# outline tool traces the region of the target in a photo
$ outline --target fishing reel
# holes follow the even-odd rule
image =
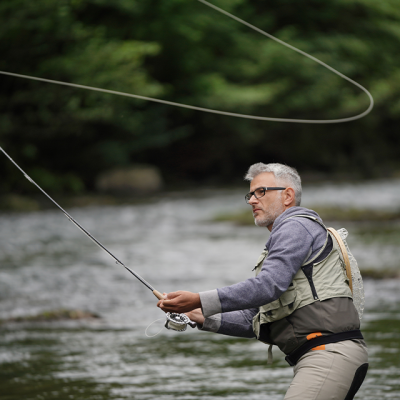
[[[168,312],[167,314],[166,312],[166,320],[165,327],[168,329],[177,331],[182,332],[186,330],[188,325],[194,328],[198,325],[195,322],[191,321],[189,317],[185,314],[172,313]]]

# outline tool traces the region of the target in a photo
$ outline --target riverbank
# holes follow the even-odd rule
[[[340,221],[363,222],[375,222],[400,221],[400,210],[381,210],[361,208],[356,208],[352,207],[348,208],[340,207],[330,207],[312,206],[307,208],[309,208],[317,212],[324,221]],[[254,219],[250,210],[241,211],[230,213],[224,213],[217,215],[213,218],[213,221],[218,222],[230,222],[238,226],[254,225]]]
[[[128,196],[116,196],[97,194],[84,194],[86,195],[66,196],[59,196],[61,195],[52,196],[55,201],[63,207],[70,207],[74,208],[79,207],[98,206],[115,205],[132,204],[139,203],[144,201],[144,196],[126,197]],[[32,212],[50,209],[54,207],[54,204],[46,197],[41,195],[31,196],[15,194],[10,194],[6,195],[0,196],[0,213],[13,212]]]

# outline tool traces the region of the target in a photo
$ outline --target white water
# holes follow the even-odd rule
[[[256,341],[230,338],[192,330],[180,334],[163,329],[160,335],[150,340],[143,335],[146,326],[164,314],[155,307],[156,299],[152,293],[86,237],[58,210],[26,214],[0,215],[0,318],[34,315],[42,311],[62,308],[88,310],[101,316],[101,320],[57,323],[13,323],[0,328],[0,361],[4,375],[0,374],[0,388],[5,388],[9,400],[32,399],[152,399],[159,397],[166,399],[264,399],[281,399],[291,379],[292,372],[277,349],[274,353],[276,361],[272,367],[266,365],[266,346]],[[247,207],[243,197],[246,191],[246,186],[242,192],[230,191],[213,194],[204,192],[199,196],[163,196],[156,203],[118,207],[97,207],[67,211],[121,260],[162,292],[180,289],[200,291],[228,285],[252,276],[251,270],[268,236],[267,230],[255,227],[236,227],[228,223],[210,223],[213,216]],[[354,205],[364,207],[400,208],[400,181],[389,181],[352,185],[305,187],[304,205]],[[372,364],[367,380],[358,397],[369,400],[400,397],[400,388],[396,377],[400,372],[399,360],[399,345],[378,344],[374,337],[393,337],[398,344],[399,332],[374,331],[370,348]],[[399,321],[400,293],[397,280],[374,281],[366,280],[366,306],[363,323],[366,328],[383,319]],[[379,260],[378,268],[398,268],[398,245],[395,239],[390,245],[367,244],[353,232],[350,225],[348,242],[361,267],[375,265],[371,260]],[[159,322],[150,327],[149,334],[157,332],[163,324]],[[377,249],[385,250],[375,255]]]

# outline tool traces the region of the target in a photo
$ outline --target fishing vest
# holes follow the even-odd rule
[[[308,305],[330,299],[339,298],[348,298],[352,299],[352,295],[349,285],[349,281],[346,274],[346,269],[342,253],[337,242],[328,230],[317,218],[307,215],[296,215],[286,219],[297,217],[308,218],[318,223],[326,230],[327,234],[325,244],[319,252],[311,259],[306,260],[294,277],[287,290],[278,299],[260,307],[258,312],[253,319],[253,329],[257,339],[260,339],[260,327],[264,324],[273,324],[289,316],[296,311]],[[319,262],[313,263],[324,250],[328,242],[328,235],[331,235],[333,247],[331,251],[327,257]],[[268,250],[264,250],[258,260],[255,268],[256,276],[260,273],[264,262],[268,255]],[[277,344],[272,334],[271,340],[266,343]],[[295,337],[290,339],[299,344],[298,338]]]

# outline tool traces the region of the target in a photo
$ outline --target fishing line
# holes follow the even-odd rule
[[[245,21],[222,9],[204,0],[198,0],[199,2],[232,19],[271,39],[288,48],[310,59],[324,67],[340,77],[346,80],[360,89],[368,96],[370,104],[364,112],[351,117],[336,119],[320,120],[300,119],[280,118],[266,117],[228,112],[200,107],[159,99],[133,94],[72,83],[48,79],[4,71],[0,71],[0,74],[27,79],[88,90],[111,94],[138,99],[155,102],[163,104],[221,115],[241,118],[255,120],[279,122],[313,124],[330,124],[348,122],[360,119],[370,113],[374,105],[374,101],[372,96],[368,90],[358,83],[325,63],[305,52],[287,43],[264,31]]]
[[[198,0],[199,2],[269,38],[310,59],[324,67],[357,87],[367,94],[370,103],[367,109],[361,113],[351,117],[329,120],[314,120],[265,117],[243,114],[222,111],[200,107],[159,99],[112,90],[43,78],[4,71],[0,71],[0,74],[15,77],[71,87],[127,97],[150,101],[173,106],[211,113],[228,116],[255,120],[279,122],[321,124],[328,124],[348,122],[356,120],[365,116],[372,110],[374,103],[373,98],[369,91],[361,85],[318,59],[262,30],[247,22],[212,4],[204,0]],[[69,214],[52,198],[31,178],[27,175],[11,157],[0,146],[0,149],[11,162],[19,169],[22,174],[62,211],[69,220],[74,224],[95,243],[115,260],[117,264],[121,265],[144,285],[153,292],[158,299],[164,299],[163,295],[116,257],[89,232],[82,226]],[[180,331],[184,331],[188,325],[195,327],[196,324],[192,321],[184,314],[167,313],[167,320],[165,326],[169,329]]]
[[[162,320],[164,319],[161,318],[157,319],[149,324],[145,330],[145,336],[149,338],[151,338],[156,336],[161,333],[162,329],[162,328],[156,333],[152,335],[149,335],[147,332],[150,327],[155,323],[161,320]]]

